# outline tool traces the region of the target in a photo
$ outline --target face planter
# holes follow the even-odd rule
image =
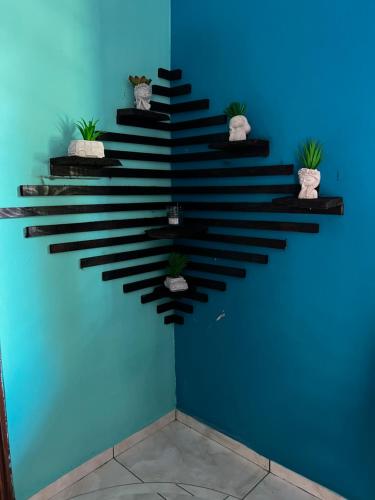
[[[104,158],[105,154],[104,151],[104,147],[103,143],[99,141],[78,140],[74,140],[70,142],[68,150],[68,156],[76,156],[90,158]]]
[[[229,141],[242,141],[246,140],[247,134],[251,132],[251,128],[246,117],[242,115],[238,115],[231,118],[229,124],[229,128],[230,132]]]
[[[167,276],[164,282],[165,287],[167,288],[172,292],[184,291],[188,289],[188,284],[184,278],[183,276],[173,277]]]
[[[298,171],[299,181],[301,185],[301,189],[298,198],[300,199],[314,199],[318,198],[318,193],[316,189],[319,186],[321,177],[320,171],[315,169],[302,168]]]
[[[151,86],[145,83],[137,84],[134,88],[134,93],[135,103],[136,109],[149,111],[151,107],[150,101],[152,95]]]

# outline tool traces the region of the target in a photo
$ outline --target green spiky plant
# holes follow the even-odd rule
[[[98,137],[102,134],[102,132],[96,129],[96,125],[98,122],[98,120],[93,121],[95,120],[92,119],[87,122],[82,118],[80,118],[82,119],[75,124],[81,134],[83,139],[87,141],[96,141]]]
[[[179,277],[186,266],[188,261],[188,259],[185,255],[178,253],[171,253],[168,258],[167,275],[173,278],[175,278]]]
[[[229,119],[233,118],[235,116],[241,115],[245,115],[247,110],[247,105],[244,103],[237,102],[233,102],[229,104],[229,105],[224,111],[228,118]]]
[[[131,84],[135,87],[137,85],[141,84],[145,84],[149,85],[151,83],[152,79],[150,79],[145,76],[140,76],[142,77],[136,76],[129,76],[129,80]]]
[[[313,169],[313,170],[317,169],[322,160],[323,156],[323,149],[321,145],[317,141],[313,140],[308,140],[304,145],[302,149],[301,156],[301,161],[304,167],[308,169]]]

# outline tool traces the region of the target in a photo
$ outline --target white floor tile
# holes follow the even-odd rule
[[[191,484],[212,489],[241,498],[266,475],[266,471],[215,442],[208,439],[198,433],[178,422],[173,422],[166,427],[117,457],[117,459],[132,471],[145,482],[155,481]]]
[[[113,486],[130,484],[135,483],[140,483],[140,481],[120,464],[114,460],[111,460],[73,485],[67,488],[58,494],[54,496],[52,500],[67,500],[83,494],[89,492]]]
[[[245,500],[316,500],[316,497],[309,494],[272,474],[269,474],[249,495],[245,497]]]
[[[196,486],[183,484],[179,484],[179,487],[180,486],[189,492],[196,497],[200,499],[211,500],[223,500],[227,498],[227,494],[223,493],[207,488],[200,487]]]
[[[165,483],[141,483],[130,485],[113,487],[99,490],[83,495],[74,498],[78,500],[156,500],[163,500],[159,494],[159,493],[168,500],[188,500],[192,498],[190,494],[184,491],[175,484]]]

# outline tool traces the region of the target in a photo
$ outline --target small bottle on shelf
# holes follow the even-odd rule
[[[167,211],[168,223],[170,225],[181,225],[182,223],[182,210],[177,203],[176,205],[171,205],[167,207]]]

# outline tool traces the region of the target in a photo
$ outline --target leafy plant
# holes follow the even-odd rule
[[[304,167],[308,169],[317,169],[322,160],[323,156],[323,150],[321,145],[317,141],[313,140],[308,140],[304,145],[302,149],[301,156],[301,160]]]
[[[232,118],[235,116],[241,115],[245,115],[247,110],[247,105],[244,103],[237,102],[233,102],[229,104],[229,105],[224,111],[224,112],[230,120]]]
[[[175,278],[180,276],[182,272],[185,268],[187,264],[188,260],[188,259],[185,255],[178,253],[171,253],[168,259],[168,261],[167,272],[168,276]]]
[[[141,84],[145,84],[149,85],[151,83],[152,79],[150,79],[145,76],[140,76],[142,77],[136,76],[129,76],[129,80],[132,84],[134,86]]]
[[[86,122],[82,117],[81,120],[76,123],[76,126],[80,132],[84,140],[91,141],[96,141],[96,140],[102,133],[103,132],[97,130],[96,127],[97,122],[98,124],[98,120],[94,121],[93,119],[87,122]]]

